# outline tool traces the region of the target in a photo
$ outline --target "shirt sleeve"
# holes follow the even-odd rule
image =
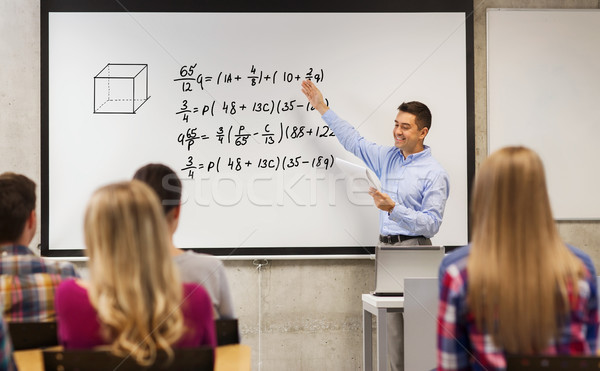
[[[235,318],[233,303],[231,295],[227,278],[223,264],[220,261],[219,276],[219,306],[218,310],[220,318],[227,319],[231,319]]]
[[[75,278],[81,278],[79,272],[78,272],[73,264],[68,262],[62,262],[60,266],[60,274],[62,279]]]
[[[56,288],[55,297],[55,305],[57,325],[57,333],[59,342],[67,349],[70,348],[71,341],[70,330],[70,326],[71,322],[69,310],[70,309],[69,302],[71,282],[70,280],[65,280]]]
[[[445,206],[449,193],[449,179],[446,173],[440,172],[428,183],[423,191],[423,198],[421,210],[415,210],[397,203],[393,210],[389,214],[389,218],[400,225],[403,229],[411,231],[416,235],[422,235],[428,238],[432,237],[438,232],[442,222]]]
[[[184,284],[189,286],[185,292],[191,290],[192,293],[187,300],[192,297],[190,304],[192,309],[191,314],[194,317],[193,322],[196,327],[195,332],[200,335],[198,346],[209,346],[217,348],[216,327],[213,315],[213,308],[211,299],[207,291],[200,284]]]
[[[586,328],[586,339],[592,353],[596,354],[598,350],[599,315],[598,310],[598,297],[597,278],[594,269],[589,276],[588,281],[590,288],[590,295],[587,308],[588,322]]]
[[[585,278],[589,286],[590,291],[586,306],[586,314],[587,319],[585,333],[586,341],[592,353],[596,354],[598,350],[599,320],[598,289],[596,271],[594,264],[588,254],[573,246],[566,244],[573,254],[578,257],[583,264],[588,274]]]
[[[9,334],[7,323],[3,320],[0,314],[0,369],[3,370],[16,370],[17,368],[13,358],[13,349],[11,341]]]
[[[359,158],[379,177],[381,174],[382,161],[386,147],[377,144],[366,140],[351,124],[337,116],[331,109],[322,114],[322,118],[332,130],[340,143],[346,150],[352,153]]]
[[[461,310],[461,302],[464,302],[464,287],[460,273],[456,265],[450,265],[440,278],[440,291],[438,317],[437,340],[437,357],[438,371],[463,370],[470,370],[468,350],[470,348],[468,332],[465,324],[460,320]]]

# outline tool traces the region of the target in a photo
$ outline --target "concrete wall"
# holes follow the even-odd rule
[[[361,295],[374,287],[373,260],[269,260],[269,264],[258,269],[251,261],[226,260],[225,264],[240,321],[243,343],[252,346],[253,370],[313,370],[317,369],[338,370],[357,370],[362,368],[362,339]],[[35,0],[1,0],[0,5],[0,139],[0,171],[14,171],[26,174],[40,184],[40,2]],[[487,154],[486,111],[486,41],[485,30],[486,8],[528,7],[533,8],[600,8],[599,0],[474,0],[475,72],[476,166],[480,164]],[[560,222],[559,227],[561,234],[566,241],[582,248],[591,255],[596,265],[600,268],[600,222]],[[30,246],[35,247],[40,241],[39,233]]]

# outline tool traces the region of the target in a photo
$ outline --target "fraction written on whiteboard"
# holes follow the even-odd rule
[[[271,115],[280,114],[298,109],[303,109],[306,111],[312,111],[315,109],[309,103],[303,104],[298,103],[294,100],[285,101],[280,99],[278,100],[271,99],[270,101],[250,102],[241,102],[233,100],[223,102],[219,109],[226,114],[234,115],[249,110],[249,112],[266,113]],[[181,105],[175,113],[177,115],[181,115],[182,121],[188,123],[190,118],[190,114],[199,114],[200,117],[205,116],[215,117],[216,100],[202,105],[201,110],[198,106],[190,107],[188,99],[183,99]],[[329,106],[329,101],[326,97],[325,102]]]
[[[227,72],[219,71],[216,75],[196,74],[197,63],[190,65],[185,65],[180,68],[179,76],[173,80],[181,83],[182,91],[187,92],[192,91],[194,83],[199,86],[203,90],[205,84],[212,83],[216,85],[247,82],[252,86],[256,86],[265,83],[275,84],[280,83],[296,83],[303,79],[315,80],[316,82],[320,82],[324,80],[324,69],[309,67],[302,73],[283,71],[269,71],[257,70],[254,65],[250,68],[250,72],[245,74],[241,72]]]

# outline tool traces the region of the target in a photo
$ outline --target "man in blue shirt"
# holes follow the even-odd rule
[[[302,91],[332,130],[344,148],[358,157],[378,176],[382,184],[382,192],[372,188],[368,191],[373,198],[376,207],[380,209],[380,229],[379,244],[390,246],[431,245],[431,238],[439,231],[447,198],[449,194],[449,176],[439,163],[432,157],[430,148],[423,143],[431,125],[431,114],[427,106],[419,102],[409,102],[399,105],[393,128],[394,146],[383,146],[368,141],[350,124],[336,115],[326,104],[321,93],[312,81],[305,80],[302,84]],[[401,313],[389,313],[388,318],[388,352],[392,370],[403,370],[403,322]]]

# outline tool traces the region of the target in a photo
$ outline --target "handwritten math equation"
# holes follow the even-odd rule
[[[183,122],[189,123],[190,115],[215,117],[215,111],[231,115],[235,115],[239,113],[246,112],[265,113],[271,115],[277,115],[296,110],[303,109],[306,111],[314,111],[315,108],[309,103],[301,104],[293,100],[274,100],[257,102],[241,103],[235,100],[225,101],[217,106],[217,101],[215,100],[207,104],[191,107],[187,99],[183,99],[180,108],[174,113],[180,116]],[[325,100],[326,105],[330,105],[327,97]]]
[[[227,170],[238,172],[248,169],[266,169],[276,171],[283,171],[301,167],[308,168],[318,168],[328,170],[332,167],[336,158],[332,155],[321,155],[310,157],[301,155],[295,156],[284,156],[262,157],[252,160],[239,157],[224,157],[220,156],[209,160],[197,161],[194,156],[188,156],[186,164],[180,171],[187,172],[188,177],[193,179],[196,170],[202,170],[208,173],[214,172],[218,173]]]
[[[257,69],[253,64],[248,72],[239,72],[221,71],[215,74],[197,73],[198,64],[185,65],[180,68],[178,77],[172,81],[181,82],[181,89],[184,93],[193,91],[194,87],[199,86],[201,90],[204,90],[205,86],[210,84],[219,85],[232,85],[244,83],[254,86],[265,84],[297,83],[302,79],[314,80],[316,82],[322,82],[324,79],[324,70],[321,68],[308,67],[305,71],[295,72],[272,70],[274,71],[265,71]]]
[[[250,138],[257,138],[256,143],[269,145],[281,143],[284,139],[288,140],[292,140],[311,137],[322,138],[331,137],[335,136],[332,130],[326,125],[318,126],[315,128],[302,125],[285,125],[281,122],[277,125],[273,125],[268,123],[259,131],[250,131],[243,125],[239,125],[219,126],[212,137],[204,133],[199,132],[198,127],[188,128],[186,132],[179,134],[177,139],[179,143],[190,151],[194,145],[199,142],[213,138],[220,144],[231,144],[237,146],[244,146],[248,144]]]
[[[332,154],[320,155],[310,141],[314,139],[324,140],[336,136],[327,125],[313,125],[303,122],[298,114],[315,110],[308,101],[276,98],[278,90],[289,96],[288,89],[299,89],[300,81],[306,79],[319,83],[324,81],[325,71],[321,68],[309,67],[301,71],[265,70],[252,65],[244,72],[222,71],[214,73],[203,71],[198,63],[180,66],[177,77],[173,79],[173,86],[181,97],[181,104],[173,111],[179,122],[176,134],[179,147],[184,151],[186,159],[180,169],[189,178],[193,179],[196,172],[216,173],[227,171],[238,172],[245,171],[282,171],[294,169],[311,168],[329,170],[335,161]],[[195,90],[202,91],[210,87],[229,88],[233,94],[244,90],[248,98],[219,100],[212,98],[206,99],[207,94],[194,94]],[[294,147],[277,146],[276,150],[267,149],[286,141]],[[272,92],[273,98],[256,98],[266,92]],[[290,112],[294,113],[293,124],[288,123]],[[242,152],[247,148],[254,148],[246,154]],[[291,155],[280,153],[283,148]],[[209,160],[204,153],[211,153]],[[257,146],[266,146],[264,150]]]

